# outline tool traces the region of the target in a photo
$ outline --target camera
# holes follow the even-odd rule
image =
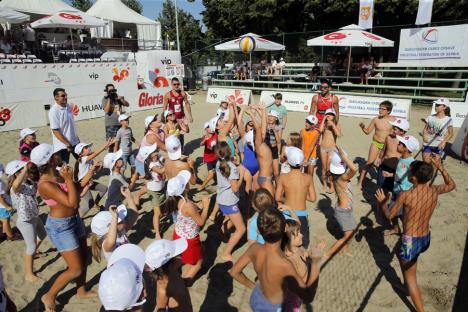
[[[115,90],[112,90],[108,92],[108,96],[109,98],[114,100],[118,98],[117,90],[113,89]]]

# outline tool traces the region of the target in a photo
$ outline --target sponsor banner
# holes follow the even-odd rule
[[[363,28],[366,29],[372,29],[373,26],[374,0],[360,0],[359,16],[359,20],[358,25]]]
[[[315,93],[288,92],[281,92],[283,98],[281,103],[286,107],[288,111],[305,112],[309,112],[312,99]],[[260,101],[264,103],[268,107],[274,104],[274,95],[279,92],[271,91],[262,91]]]
[[[144,90],[139,90],[135,95],[135,101],[131,105],[131,111],[139,111],[151,109],[162,109],[163,105],[164,93],[155,89],[148,89]]]
[[[465,117],[465,118],[452,145],[451,148],[453,152],[457,154],[460,158],[466,162],[468,162],[468,117]]]
[[[0,132],[13,130],[20,129],[27,127],[33,128],[38,127],[44,126],[47,124],[47,120],[46,113],[42,105],[37,105],[37,102],[31,101],[26,101],[24,102],[9,103],[3,104],[5,103],[0,102]]]
[[[349,116],[365,118],[372,118],[377,116],[378,112],[379,104],[384,101],[389,99],[385,98],[375,97],[369,97],[345,95],[337,95],[339,100],[340,114],[342,116]],[[393,103],[392,115],[401,118],[410,119],[410,115],[411,99],[401,99],[393,98],[389,100]]]
[[[242,89],[216,88],[208,88],[207,97],[206,102],[209,103],[220,104],[222,100],[231,99],[235,101],[239,105],[249,105],[251,98],[251,90],[246,89]]]
[[[182,88],[182,82],[184,66],[181,63],[181,55],[179,51],[155,50],[149,51],[140,51],[135,54],[135,59],[137,63],[138,81],[138,89],[157,89],[158,92],[164,94],[171,90],[171,79],[174,77],[178,77],[181,83]],[[171,71],[167,69],[171,67]]]
[[[434,66],[448,66],[456,64],[460,66],[468,64],[468,40],[464,39],[468,37],[468,24],[460,25],[403,29],[400,31],[400,38],[398,63],[409,64],[414,67],[425,65]]]
[[[461,127],[463,123],[468,115],[468,104],[466,101],[465,103],[461,102],[450,102],[450,114],[453,121],[453,127],[457,127],[457,128]],[[431,114],[435,114],[435,106],[433,103]]]

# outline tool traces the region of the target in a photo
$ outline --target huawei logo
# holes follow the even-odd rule
[[[79,114],[80,110],[78,105],[73,103],[70,106],[72,114],[75,116],[77,116]]]

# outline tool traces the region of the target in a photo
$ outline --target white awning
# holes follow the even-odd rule
[[[22,23],[28,21],[29,21],[30,17],[29,15],[4,7],[0,7],[0,24],[4,24],[8,23],[13,24]]]
[[[63,1],[59,0],[2,0],[0,3],[0,7],[5,7],[13,9],[22,12],[44,15],[49,15],[61,10],[77,10]]]
[[[327,34],[326,35],[307,40],[307,46],[334,46],[357,47],[394,47],[394,41],[379,36],[366,31],[358,25],[352,24],[347,26],[343,27],[338,31]]]
[[[252,33],[247,33],[235,39],[215,46],[215,50],[226,51],[242,51],[240,44],[241,39],[245,37],[249,37],[253,38],[254,43],[254,47],[253,52],[258,51],[273,51],[284,50],[285,46],[268,40],[263,38],[256,34]]]

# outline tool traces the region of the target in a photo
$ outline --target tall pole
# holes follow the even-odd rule
[[[175,11],[176,27],[177,50],[180,51],[179,32],[178,23],[178,17],[177,4],[177,0],[174,0]]]

